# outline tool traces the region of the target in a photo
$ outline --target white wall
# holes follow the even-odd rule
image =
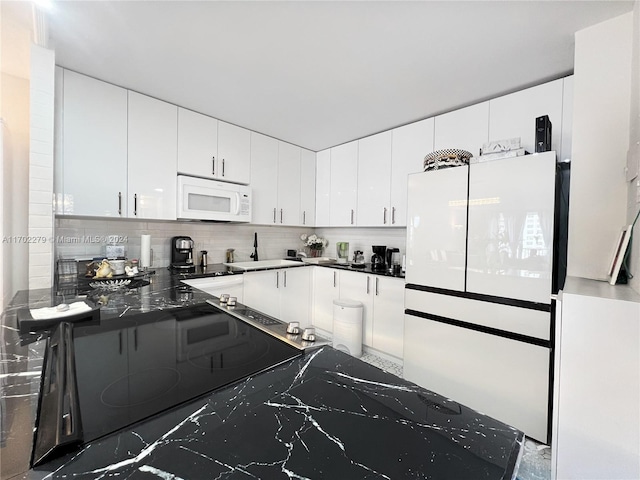
[[[53,276],[53,248],[49,240],[53,234],[53,198],[54,102],[55,57],[53,51],[36,45],[31,46],[30,110],[29,200],[29,223],[28,234],[31,239],[42,239],[43,241],[29,243],[29,289],[51,288]]]
[[[3,121],[2,190],[3,201],[2,216],[2,237],[8,241],[2,241],[2,300],[6,304],[17,290],[28,288],[28,244],[20,242],[14,237],[26,236],[28,231],[28,199],[29,185],[28,181],[29,155],[29,80],[4,73],[0,76],[2,86],[0,115]]]
[[[625,176],[626,157],[629,144],[629,128],[631,85],[631,48],[633,13],[629,13],[576,32],[574,87],[572,155],[567,275],[595,279],[606,279],[608,268],[621,227],[627,223],[627,184]]]
[[[636,167],[640,161],[640,0],[636,0],[634,8],[632,55],[632,74],[630,128],[630,152]],[[640,219],[635,227],[630,258],[630,271],[634,275],[629,284],[636,292],[640,293]],[[628,184],[628,198],[627,223],[631,225],[640,209],[640,175]]]

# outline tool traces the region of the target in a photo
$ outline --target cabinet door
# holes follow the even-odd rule
[[[249,130],[224,122],[218,121],[218,161],[216,165],[216,176],[219,180],[223,180],[236,183],[249,184],[251,179],[250,170],[250,160],[251,154],[250,149],[251,139]]]
[[[331,188],[331,150],[328,149],[317,153],[316,162],[316,226],[330,226]]]
[[[217,153],[217,128],[218,120],[183,108],[178,108],[178,147],[177,169],[178,173],[206,178],[213,178]]]
[[[279,270],[270,270],[272,271],[248,272],[244,274],[243,296],[245,305],[272,316],[278,318],[280,314],[279,293],[277,288],[279,283]]]
[[[177,154],[177,107],[168,103],[153,98],[129,91],[128,142],[128,216],[132,218],[164,219],[176,220]]]
[[[356,225],[357,219],[356,207],[357,203],[358,145],[357,141],[352,142],[331,148],[330,226],[349,226]]]
[[[496,140],[507,139],[517,137],[521,138],[522,146],[529,153],[535,153],[535,134],[536,128],[535,119],[547,114],[552,124],[552,150],[559,152],[561,148],[563,105],[563,79],[553,81],[490,100],[489,140]]]
[[[63,197],[61,210],[63,214],[119,217],[127,215],[127,90],[64,69],[63,103],[64,107],[63,124],[63,167],[62,178]]]
[[[300,147],[285,142],[279,141],[278,172],[278,202],[277,223],[284,225],[298,225],[300,217],[300,178],[301,167],[300,162]]]
[[[311,325],[311,267],[296,267],[280,269],[280,280],[279,284],[280,298],[280,319],[285,322],[298,321],[303,328]]]
[[[358,143],[357,202],[357,226],[382,226],[391,224],[390,199],[391,157],[391,141],[392,135],[391,131],[387,131],[361,139]]]
[[[258,133],[251,132],[251,162],[252,180],[251,184],[252,194],[252,223],[259,224],[275,224],[276,220],[278,180],[278,140]]]
[[[423,172],[424,157],[434,149],[434,119],[430,118],[397,128],[392,131],[391,176],[391,226],[407,226],[407,186],[409,174]]]
[[[301,150],[300,195],[300,219],[298,224],[304,226],[315,226],[316,198],[316,153],[303,149]]]
[[[552,285],[552,274],[555,186],[555,151],[540,154],[473,164],[469,168],[469,201],[467,275],[467,291],[477,293],[549,304]]]
[[[361,302],[363,305],[363,344],[369,346],[373,346],[373,299],[375,288],[375,280],[376,276],[356,272],[340,271],[340,298]]]
[[[458,167],[409,175],[406,279],[407,283],[464,291],[465,285],[466,238],[467,220],[467,198],[468,166]]]
[[[475,156],[479,154],[479,151],[483,144],[488,141],[489,135],[489,102],[484,102],[435,117],[434,150],[449,149],[462,149],[471,153]]]
[[[401,279],[382,276],[375,276],[374,283],[373,328],[373,335],[372,346],[376,349],[399,358],[403,358],[404,326],[404,281]]]
[[[313,267],[313,325],[320,329],[330,332],[333,332],[333,301],[340,298],[339,292],[340,282],[340,272],[336,269],[321,267]]]

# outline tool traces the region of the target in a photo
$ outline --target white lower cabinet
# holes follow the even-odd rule
[[[309,326],[311,322],[311,292],[310,288],[311,272],[311,267],[297,267],[293,268],[253,272],[244,273],[243,297],[245,305],[286,322],[295,321],[299,322],[302,327]]]
[[[340,298],[339,281],[339,270],[323,267],[313,267],[313,314],[312,318],[314,326],[325,331],[332,332],[333,328],[333,301]]]
[[[313,325],[328,332],[333,332],[333,301],[337,299],[347,299],[361,302],[363,306],[363,344],[390,355],[401,358],[403,353],[404,304],[404,279],[341,270],[324,267],[314,267],[313,276]]]
[[[401,359],[403,352],[404,318],[404,281],[401,279],[357,272],[340,271],[340,298],[363,302],[363,344]]]
[[[372,347],[377,350],[384,352],[399,358],[403,358],[404,328],[404,292],[405,284],[403,279],[381,276],[376,276],[374,296]]]
[[[340,299],[347,299],[363,303],[363,344],[367,346],[372,346],[373,342],[373,293],[376,276],[357,272],[339,271],[340,279]]]

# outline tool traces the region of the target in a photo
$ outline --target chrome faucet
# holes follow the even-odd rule
[[[258,261],[258,250],[257,252],[258,243],[257,232],[255,232],[254,235],[254,254],[253,252],[250,256],[254,261]]]

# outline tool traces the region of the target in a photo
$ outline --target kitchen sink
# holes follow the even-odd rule
[[[300,261],[277,259],[273,260],[266,260],[252,261],[232,263],[223,263],[223,265],[230,266],[236,268],[247,270],[251,270],[265,268],[281,267],[294,266],[300,266]]]

